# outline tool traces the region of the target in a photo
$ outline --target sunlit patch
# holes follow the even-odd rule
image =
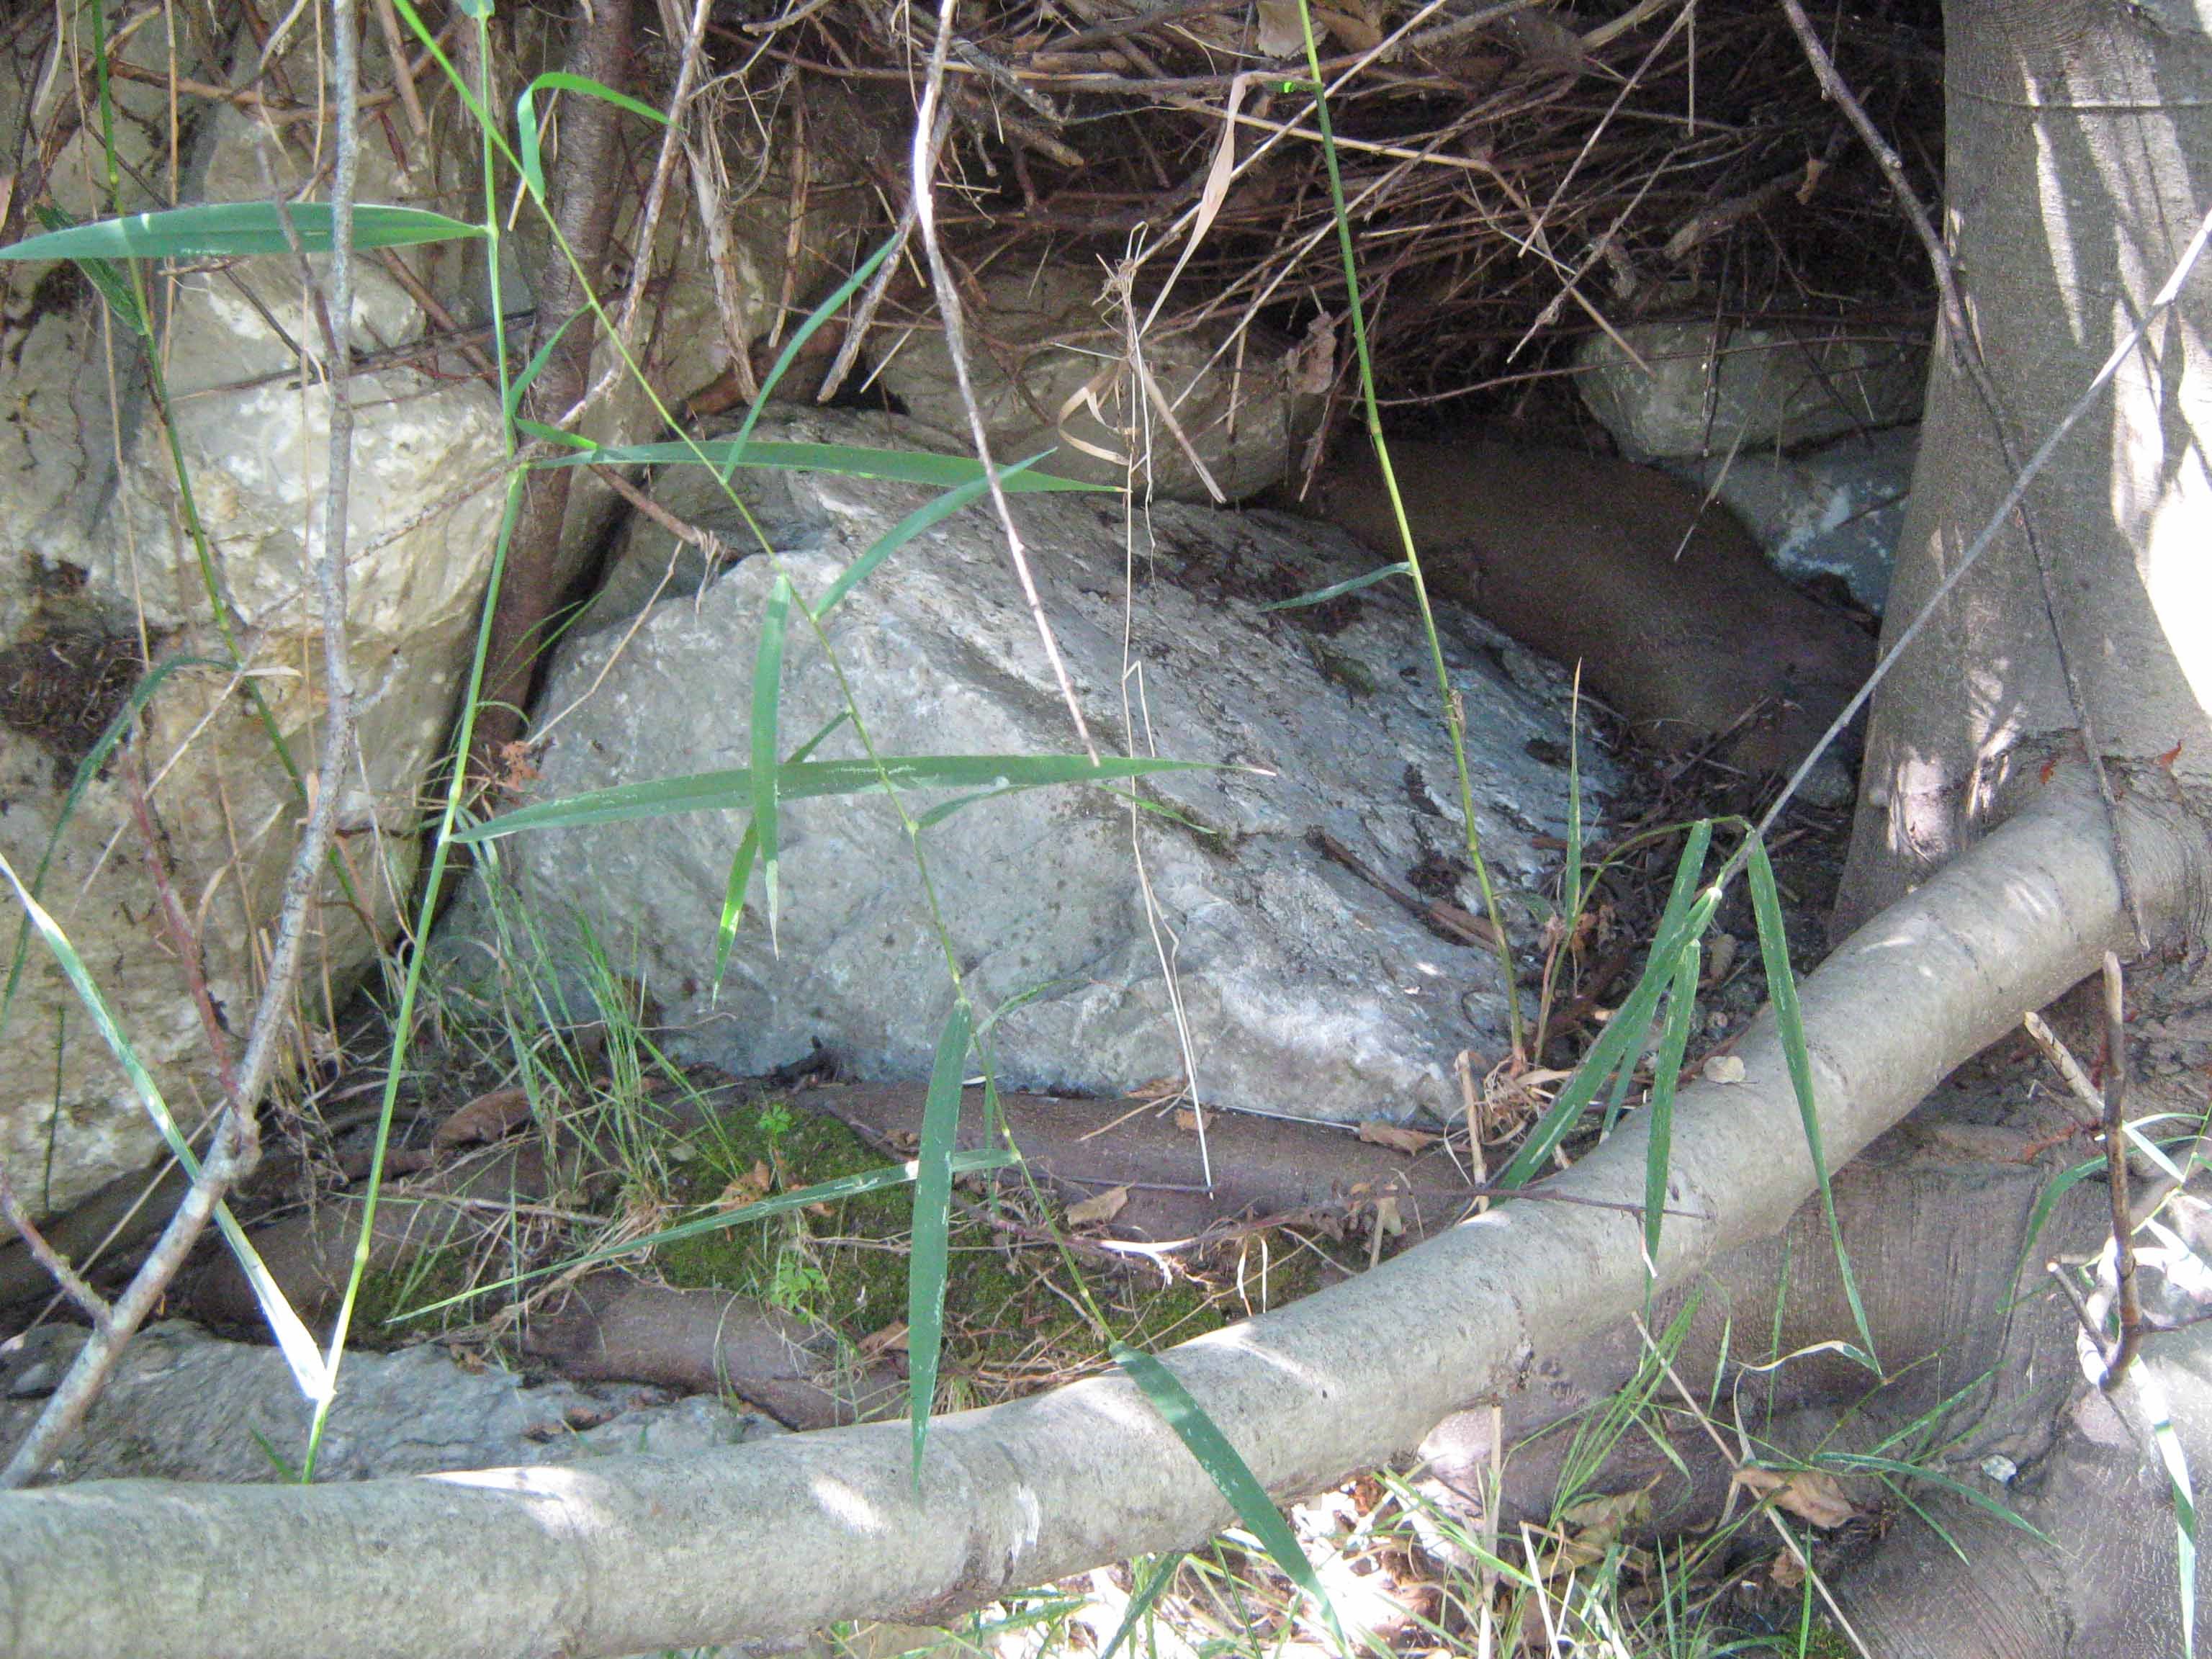
[[[854,1534],[879,1536],[889,1530],[884,1516],[873,1501],[846,1482],[827,1475],[817,1475],[811,1483],[811,1496],[821,1510]]]
[[[2201,459],[2193,454],[2184,459],[2181,473],[2155,503],[2143,544],[2143,577],[2151,607],[2175,659],[2199,706],[2212,707],[2212,638],[2202,624],[2212,612],[2212,558],[2206,557],[2206,535],[2212,527],[2212,489]]]

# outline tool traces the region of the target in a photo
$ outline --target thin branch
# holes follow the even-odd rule
[[[69,1298],[90,1317],[96,1329],[106,1326],[112,1321],[112,1309],[44,1236],[16,1194],[3,1164],[0,1164],[0,1216],[21,1238],[33,1258],[52,1276]]]
[[[991,457],[984,422],[968,366],[961,301],[938,233],[933,196],[934,180],[945,131],[938,120],[952,36],[951,22],[956,0],[942,0],[913,141],[911,196],[943,324],[945,345],[969,423],[971,441],[988,481],[990,496],[1007,542],[1009,551],[1047,657],[1081,744],[1094,763],[1098,756],[1035,584],[1024,544]]]
[[[2112,1218],[2115,1289],[2119,1332],[2100,1386],[2108,1392],[2124,1378],[2140,1346],[2144,1331],[2136,1279],[2126,1153],[2125,1108],[2129,1081],[2129,1066],[2124,1025],[2124,996],[2121,967],[2116,953],[2106,951],[2102,965],[2107,1057],[2104,1123]]]

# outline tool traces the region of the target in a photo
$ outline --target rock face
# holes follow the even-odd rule
[[[704,1395],[672,1401],[661,1391],[630,1385],[580,1387],[557,1380],[532,1386],[498,1368],[465,1367],[432,1344],[387,1353],[352,1352],[344,1359],[340,1393],[318,1456],[319,1480],[348,1480],[479,1468],[556,1464],[619,1452],[684,1456],[782,1432],[774,1420]],[[296,1456],[311,1416],[280,1353],[271,1346],[222,1341],[182,1321],[152,1325],[137,1338],[48,1482],[140,1478],[222,1482],[270,1482],[286,1478],[270,1455]],[[84,1339],[79,1328],[46,1325],[0,1348],[0,1449],[10,1449],[31,1425]]]
[[[1106,791],[1054,788],[975,801],[918,837],[951,951],[981,1009],[1002,1008],[989,1038],[1003,1085],[1116,1091],[1187,1071],[1179,1017],[1203,1099],[1340,1121],[1459,1108],[1449,1070],[1458,1050],[1503,1054],[1505,1008],[1494,954],[1440,937],[1308,842],[1322,830],[1395,885],[1481,908],[1464,868],[1454,768],[1409,599],[1388,585],[1318,608],[1264,614],[1258,605],[1354,574],[1375,562],[1328,530],[1264,515],[1164,507],[1132,531],[1114,496],[1017,497],[1035,577],[1085,715],[1101,745],[1234,768],[1154,777],[1138,792],[1164,811],[1139,813]],[[780,941],[769,945],[759,873],[719,998],[713,985],[715,923],[745,817],[732,810],[519,836],[499,846],[526,899],[587,924],[618,970],[638,975],[693,1050],[743,1074],[793,1061],[817,1040],[863,1077],[923,1074],[953,994],[905,830],[880,796],[789,801],[782,815]],[[827,617],[826,632],[880,754],[1080,752],[996,526],[972,510],[901,550]],[[756,639],[774,572],[757,556],[701,589],[685,587],[630,622],[607,613],[559,662],[545,706],[559,711],[535,795],[550,799],[621,782],[746,765]],[[1559,675],[1469,618],[1444,622],[1445,653],[1466,705],[1479,830],[1516,936],[1531,938],[1527,895],[1553,858],[1534,838],[1561,834],[1567,810],[1566,718]],[[764,507],[799,596],[809,598],[925,497],[911,488],[825,477],[788,477]],[[781,727],[787,753],[844,708],[821,646],[794,607],[783,677]],[[916,447],[912,430],[854,418],[803,426],[790,435]],[[643,532],[629,556],[659,574],[666,537]],[[857,755],[849,726],[827,739],[816,758]],[[1598,759],[1584,773],[1594,793],[1607,777]],[[908,799],[918,816],[942,793]]]
[[[1042,270],[994,273],[984,283],[984,302],[969,319],[970,370],[995,461],[1009,462],[1058,445],[1052,468],[1064,476],[1133,487],[1162,500],[1243,501],[1283,481],[1320,416],[1328,374],[1308,390],[1291,342],[1256,327],[1237,338],[1225,323],[1202,325],[1181,334],[1148,333],[1141,366],[1132,361],[1124,336],[1107,318],[1097,272],[1056,265]],[[941,333],[917,333],[892,349],[878,378],[915,420],[968,447],[969,423]]]
[[[1918,447],[1919,428],[1914,425],[1844,438],[1806,453],[1784,457],[1767,451],[1684,462],[1673,468],[1703,490],[1717,486],[1721,500],[1757,538],[1777,568],[1794,580],[1831,574],[1844,580],[1856,603],[1879,615],[1883,611]]]
[[[99,297],[70,265],[9,265],[0,381],[13,465],[0,471],[0,518],[12,536],[0,576],[0,850],[27,881],[50,858],[41,890],[179,1117],[194,1122],[216,1099],[210,1051],[180,963],[189,951],[235,1036],[253,1006],[257,967],[302,811],[210,607],[198,549],[186,532],[168,441],[127,336],[104,327]],[[370,960],[413,872],[415,796],[450,722],[492,548],[500,500],[485,484],[499,452],[497,399],[477,382],[395,364],[356,376],[357,423],[350,500],[349,628],[360,704],[362,763],[339,813],[349,893],[333,877],[312,909],[307,1026],[327,1020],[323,989],[341,997]],[[320,539],[329,403],[318,386],[301,387],[299,349],[315,349],[289,261],[272,258],[149,279],[158,309],[177,439],[243,659],[296,767],[312,774],[323,703],[311,562]],[[157,1133],[46,950],[34,945],[0,1039],[0,1155],[34,1212],[56,1210],[159,1154]],[[187,199],[253,199],[269,193],[251,124],[228,109],[202,117],[181,186]],[[424,318],[402,284],[364,258],[351,332],[356,350],[380,354],[421,337]],[[129,745],[70,804],[70,775],[154,663],[166,664]],[[118,80],[126,144],[167,131],[166,92]],[[422,200],[381,143],[363,146],[362,200]],[[58,195],[75,217],[96,217],[100,204],[72,182],[100,176],[76,151],[82,134],[52,171]],[[160,857],[195,937],[185,951],[163,935],[149,856]],[[271,147],[267,161],[279,181],[302,181],[313,157]],[[138,831],[128,780],[148,779],[155,848]],[[166,50],[142,33],[135,46],[166,76]],[[183,72],[222,82],[221,70],[183,65]],[[139,176],[167,176],[157,149]]]
[[[1863,338],[1778,325],[1720,331],[1708,319],[1644,324],[1621,330],[1620,340],[1594,335],[1577,354],[1577,384],[1587,405],[1632,459],[1729,454],[1738,448],[1799,445],[1918,420],[1928,370],[1926,343]]]

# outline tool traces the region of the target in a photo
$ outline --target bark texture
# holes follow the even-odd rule
[[[586,300],[599,285],[619,199],[620,125],[626,118],[617,106],[596,97],[571,94],[563,101],[553,218],[575,260],[574,266],[548,236],[541,268],[531,273],[538,312],[529,345],[531,356],[564,328],[539,374],[524,394],[521,414],[542,423],[557,422],[584,395],[598,329]],[[574,471],[566,466],[532,469],[523,484],[490,630],[485,680],[474,743],[478,773],[493,772],[500,747],[518,737],[554,613],[581,572],[575,561],[563,558],[562,534]],[[618,91],[627,90],[632,46],[631,0],[593,0],[574,21],[574,44],[564,68]]]
[[[98,1483],[0,1497],[0,1649],[19,1656],[322,1655],[613,1654],[717,1641],[779,1639],[856,1614],[945,1616],[1001,1593],[1129,1555],[1193,1545],[1232,1518],[1209,1480],[1130,1385],[1103,1378],[936,1423],[917,1482],[902,1425],[850,1428],[679,1462],[629,1456],[566,1469],[489,1471],[336,1487],[190,1488],[159,1483]],[[1451,1407],[1520,1388],[1538,1347],[1569,1348],[1641,1307],[1646,1291],[1632,1214],[1524,1201],[1490,1212],[1352,1283],[1171,1351],[1167,1361],[1273,1492],[1303,1493],[1410,1448]],[[2102,811],[2062,775],[2039,805],[1843,945],[1803,988],[1828,1156],[1840,1164],[1906,1111],[1952,1067],[2081,975],[2125,929]],[[1658,1261],[1663,1285],[1683,1284],[1717,1253],[1781,1228],[1814,1182],[1771,1018],[1741,1043],[1745,1082],[1686,1090],[1676,1109],[1671,1207]],[[2160,928],[2185,927],[2191,869],[2203,854],[2185,821],[2136,807],[2138,890]],[[1634,1124],[1559,1181],[1561,1191],[1634,1204],[1644,1186],[1643,1129]]]
[[[2162,286],[2212,194],[2212,49],[2197,12],[2178,5],[2124,6],[2105,0],[1954,0],[1947,6],[1948,234],[1978,343],[2001,398],[2015,453],[2032,453]],[[2118,781],[2212,796],[2212,569],[2203,529],[2212,519],[2212,475],[2198,430],[2208,396],[2206,326],[2212,324],[2212,273],[2200,269],[2094,413],[2076,428],[2027,498],[2051,579],[2052,610],[2100,750],[2114,762]],[[2038,571],[2016,516],[1893,670],[1875,701],[1850,866],[1838,905],[1839,932],[1872,914],[2003,818],[2009,792],[2053,756],[2081,752],[2079,734]],[[1886,643],[1917,615],[2012,483],[1990,412],[1947,349],[1936,353],[1919,462],[1887,611]]]

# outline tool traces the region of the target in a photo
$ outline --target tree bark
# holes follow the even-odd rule
[[[2212,572],[2203,527],[2212,521],[2212,478],[2196,418],[2205,405],[2207,330],[2212,327],[2212,274],[2200,270],[2090,418],[2081,422],[2026,500],[2051,577],[2051,613],[2017,517],[1898,663],[1876,697],[1837,931],[1857,925],[2003,818],[2012,793],[2054,757],[2081,753],[2081,725],[2054,643],[2053,615],[2096,739],[2120,787],[2148,787],[2212,799]],[[2124,6],[2104,0],[1954,0],[1947,7],[1948,237],[1978,344],[2017,454],[2032,453],[2144,312],[2212,198],[2212,55],[2198,12],[2177,5]],[[1989,412],[1949,352],[1936,352],[1918,465],[1887,616],[1885,647],[1917,615],[2013,483]]]
[[[545,255],[532,275],[537,318],[524,362],[565,325],[567,329],[522,399],[521,414],[546,425],[558,422],[585,394],[597,329],[586,301],[603,270],[618,200],[621,110],[604,100],[572,92],[562,100],[562,145],[555,172],[553,220],[576,259],[573,268],[550,235],[538,241]],[[574,468],[542,466],[528,473],[513,528],[489,635],[483,699],[475,729],[472,763],[479,775],[496,775],[498,751],[520,734],[535,675],[557,608],[580,573],[575,558],[563,556],[562,536]],[[575,40],[565,68],[618,91],[625,90],[632,51],[631,0],[594,0],[574,21]]]
[[[320,1487],[101,1483],[0,1496],[0,1646],[19,1656],[294,1655],[617,1654],[717,1641],[781,1639],[854,1615],[945,1617],[1012,1590],[1135,1553],[1193,1546],[1232,1518],[1209,1480],[1132,1386],[1109,1376],[938,1423],[917,1481],[902,1425],[793,1437],[678,1465],[649,1458]],[[1302,1494],[1412,1447],[1450,1408],[1521,1387],[1539,1347],[1568,1348],[1642,1307],[1647,1291],[1633,1214],[1526,1200],[1495,1210],[1350,1283],[1172,1351],[1167,1361],[1273,1492]],[[1839,1164],[1911,1109],[1950,1069],[2080,977],[2127,931],[2101,808],[2063,773],[2035,805],[1837,951],[1802,990],[1828,1156]],[[1778,1230],[1814,1187],[1814,1173],[1770,1017],[1741,1044],[1745,1081],[1686,1090],[1676,1112],[1669,1218],[1657,1260],[1662,1288],[1686,1283],[1717,1252]],[[2145,802],[2128,806],[2141,902],[2160,929],[2187,927],[2206,852],[2192,820]],[[1644,1184],[1640,1119],[1557,1181],[1557,1191],[1635,1206]]]

